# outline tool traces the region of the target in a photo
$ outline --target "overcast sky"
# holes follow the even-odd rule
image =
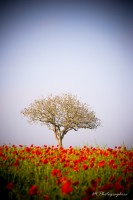
[[[56,145],[57,143],[52,132],[45,127],[38,124],[32,125],[28,124],[27,119],[20,114],[21,110],[26,107],[35,100],[43,96],[46,97],[50,94],[72,93],[73,95],[77,95],[78,99],[87,104],[95,111],[97,117],[101,119],[103,125],[95,130],[85,130],[79,129],[77,132],[71,131],[65,136],[63,141],[64,147],[88,145],[97,145],[111,147],[118,146],[124,144],[130,148],[133,144],[133,66],[132,68],[133,60],[133,38],[132,19],[127,5],[111,4],[92,4],[85,1],[78,1],[78,3],[66,1],[68,3],[61,3],[27,4],[22,4],[4,5],[1,19],[0,46],[0,94],[1,92],[0,105],[1,114],[0,117],[0,145],[5,144],[21,144],[28,145],[32,144],[39,145]]]

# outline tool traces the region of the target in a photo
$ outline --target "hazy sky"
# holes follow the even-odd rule
[[[1,113],[0,118],[0,145],[5,144],[21,144],[28,145],[32,144],[39,145],[56,145],[57,143],[52,132],[45,127],[38,124],[32,125],[28,124],[27,119],[20,114],[21,110],[26,107],[35,100],[43,96],[46,97],[50,94],[59,94],[67,92],[74,94],[83,102],[88,104],[95,112],[97,117],[101,119],[103,125],[95,130],[84,130],[80,129],[76,132],[72,131],[65,136],[63,141],[64,147],[88,145],[96,145],[112,147],[123,143],[130,148],[133,144],[133,66],[133,38],[132,15],[130,15],[130,10],[128,6],[114,3],[110,4],[92,4],[85,1],[78,1],[77,3],[66,1],[67,3],[52,3],[36,4],[20,4],[4,5],[1,12],[0,51],[0,91],[1,93],[0,106]]]

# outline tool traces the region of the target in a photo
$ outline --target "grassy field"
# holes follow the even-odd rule
[[[9,146],[4,145],[0,147],[0,199],[3,200],[7,199],[18,200],[69,200],[112,199],[133,199],[133,149],[127,149],[123,146],[115,147],[113,149],[109,148],[89,147],[85,146],[81,148],[74,148],[70,146],[68,149],[60,148],[54,146],[50,147],[46,145],[40,147],[32,145],[30,147],[21,145],[17,146],[13,145]]]

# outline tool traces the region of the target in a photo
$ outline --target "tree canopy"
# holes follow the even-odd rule
[[[49,129],[53,131],[58,142],[59,146],[62,146],[62,140],[67,132],[71,130],[75,130],[76,131],[81,128],[95,129],[96,128],[100,125],[100,121],[95,115],[94,111],[91,111],[87,104],[83,103],[80,102],[77,98],[77,97],[71,94],[63,94],[59,96],[57,94],[56,96],[50,95],[46,98],[42,98],[38,100],[36,100],[21,112],[24,116],[28,117],[28,121],[31,122],[39,122],[43,125],[46,125]]]

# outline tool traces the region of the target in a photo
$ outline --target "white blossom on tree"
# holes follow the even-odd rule
[[[62,141],[65,135],[68,131],[73,130],[77,131],[77,130],[81,128],[88,129],[96,129],[100,124],[100,120],[96,117],[94,112],[90,110],[90,109],[87,104],[83,103],[82,103],[78,100],[76,96],[69,94],[63,94],[59,96],[55,96],[51,95],[46,98],[42,98],[38,100],[36,100],[21,112],[24,116],[28,117],[28,121],[32,123],[33,122],[39,122],[43,125],[46,125],[49,129],[53,131],[56,139],[57,139],[59,147],[60,146],[62,146]]]

